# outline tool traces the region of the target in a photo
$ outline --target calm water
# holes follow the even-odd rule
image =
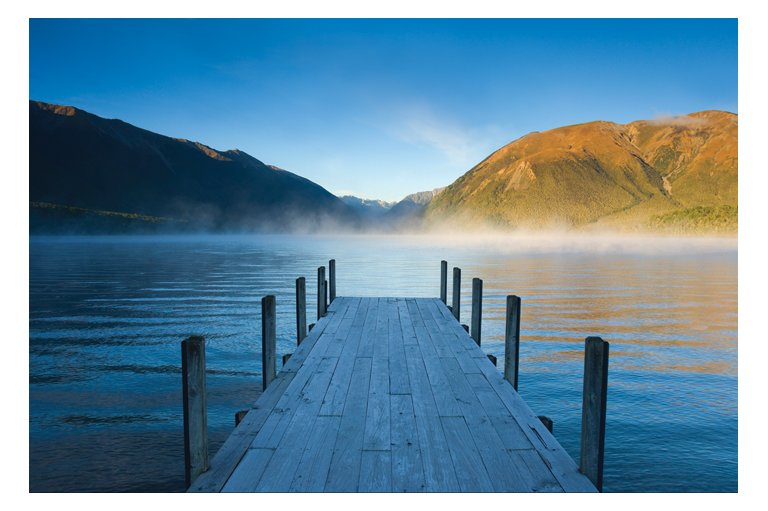
[[[179,341],[194,333],[207,338],[209,421],[212,454],[234,427],[234,413],[252,403],[260,386],[260,298],[275,293],[278,305],[278,354],[294,349],[294,279],[307,276],[308,316],[313,312],[316,268],[336,257],[339,295],[386,296],[438,296],[440,259],[463,268],[463,304],[470,304],[471,277],[484,279],[483,349],[503,359],[504,297],[513,293],[522,296],[520,393],[536,413],[553,418],[556,436],[574,459],[578,459],[584,336],[599,335],[611,343],[604,491],[737,491],[737,254],[735,241],[699,240],[574,241],[556,244],[543,239],[478,239],[465,246],[443,240],[406,237],[366,237],[216,236],[167,238],[151,237],[30,238],[29,390],[30,394],[30,491],[183,491],[183,445]],[[463,306],[462,321],[468,322],[470,308]]]

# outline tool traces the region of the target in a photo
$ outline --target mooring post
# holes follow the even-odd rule
[[[504,377],[517,391],[518,385],[519,349],[520,316],[521,312],[521,301],[519,297],[514,295],[508,295],[506,303],[505,355]]]
[[[247,414],[249,410],[240,410],[235,413],[235,426],[237,427],[239,424]]]
[[[292,355],[292,353],[287,353],[282,355],[282,365],[285,366],[286,364],[290,359]]]
[[[551,433],[553,433],[553,423],[552,419],[546,416],[540,415],[542,416],[538,416],[539,419],[542,423],[548,430]]]
[[[609,343],[598,337],[587,337],[585,344],[582,421],[580,455],[580,471],[590,479],[599,491],[602,491],[607,392],[607,385],[609,350]]]
[[[329,261],[329,303],[331,303],[335,300],[336,296],[336,262],[334,258]]]
[[[296,316],[297,338],[297,345],[300,345],[302,341],[307,335],[306,310],[306,282],[304,277],[300,277],[296,279]]]
[[[184,428],[185,476],[185,482],[187,489],[195,479],[209,468],[208,452],[206,387],[205,372],[206,368],[205,359],[205,342],[203,337],[193,336],[181,342]]]
[[[453,267],[453,285],[452,308],[452,312],[455,318],[459,321],[460,319],[460,291],[461,273],[461,269],[457,267]]]
[[[441,261],[440,292],[440,299],[443,303],[447,305],[447,261],[443,260]]]
[[[274,295],[269,295],[262,298],[262,362],[263,384],[263,390],[266,390],[268,386],[274,379],[276,375],[276,301]]]
[[[324,283],[324,307],[323,305],[324,315],[327,311],[327,310],[329,303],[328,294],[329,296],[329,284],[327,278]]]
[[[319,320],[324,314],[325,293],[324,289],[325,279],[325,266],[318,267],[317,274],[317,319]]]
[[[312,323],[308,325],[308,330],[310,333],[312,329],[313,329],[315,325],[315,323]]]
[[[487,354],[487,356],[490,362],[495,366],[496,366],[498,361],[496,356],[492,354]]]
[[[478,278],[473,278],[472,283],[472,299],[471,322],[471,336],[480,347],[481,342],[481,328],[482,306],[482,297],[483,281]]]

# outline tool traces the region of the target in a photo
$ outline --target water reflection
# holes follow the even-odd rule
[[[559,244],[550,240],[438,239],[371,237],[220,236],[216,237],[47,239],[34,237],[30,242],[30,487],[33,491],[150,490],[175,491],[183,489],[178,341],[191,334],[207,337],[210,448],[215,451],[234,425],[233,413],[254,400],[260,387],[260,298],[267,293],[277,295],[278,355],[295,348],[293,286],[296,276],[306,275],[309,320],[316,309],[314,287],[317,267],[336,257],[339,294],[366,296],[437,296],[440,259],[462,268],[462,321],[468,323],[472,276],[484,279],[483,349],[500,357],[503,353],[505,297],[512,292],[522,297],[520,392],[536,412],[553,417],[558,438],[576,460],[578,456],[584,336],[599,335],[611,342],[605,484],[606,491],[736,491],[737,429],[737,269],[735,243],[714,240],[658,241],[573,240]]]

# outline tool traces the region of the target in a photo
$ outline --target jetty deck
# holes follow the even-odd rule
[[[188,491],[292,492],[595,492],[597,487],[588,479],[440,299],[335,297],[324,314],[263,392],[204,471],[192,481]]]

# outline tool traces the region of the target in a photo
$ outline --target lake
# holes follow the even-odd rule
[[[472,276],[484,279],[482,349],[503,361],[505,295],[516,294],[522,298],[519,392],[535,413],[553,418],[555,436],[576,461],[579,455],[584,337],[597,334],[611,343],[605,451],[604,492],[737,492],[737,248],[736,239],[702,239],[515,236],[345,236],[225,235],[218,236],[30,237],[29,389],[30,491],[184,491],[180,342],[189,335],[206,336],[209,438],[213,455],[233,429],[235,412],[249,406],[261,389],[260,300],[266,294],[277,295],[278,357],[295,349],[294,283],[297,276],[306,276],[308,321],[313,319],[317,267],[335,257],[339,296],[439,296],[440,259],[462,268],[462,322],[469,323]]]

